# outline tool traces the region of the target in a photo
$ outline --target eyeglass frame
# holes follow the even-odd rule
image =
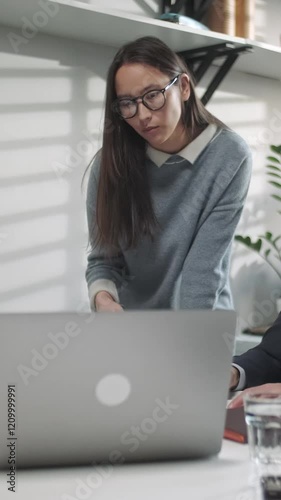
[[[138,100],[141,99],[142,104],[148,109],[152,111],[157,111],[161,109],[165,106],[166,102],[166,98],[165,93],[171,86],[175,84],[180,76],[180,74],[179,74],[171,80],[169,82],[164,88],[160,89],[153,89],[149,90],[142,95],[143,96],[138,96],[134,98],[117,98],[113,103],[113,111],[115,111],[119,116],[121,118],[125,120],[135,117],[138,111]],[[148,106],[144,101],[145,96],[150,93],[155,91],[159,92],[163,94],[164,100],[163,105],[159,108],[153,109]],[[136,112],[131,116],[127,118],[122,116],[122,115],[118,110],[118,103],[123,100],[132,101],[130,102],[136,103]]]

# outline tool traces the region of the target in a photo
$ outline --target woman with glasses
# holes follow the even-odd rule
[[[156,37],[143,37],[122,47],[115,56],[108,71],[106,92],[105,117],[102,147],[91,164],[87,195],[87,213],[91,248],[86,273],[91,307],[99,311],[121,311],[125,309],[168,309],[233,308],[229,280],[229,262],[233,235],[239,220],[249,185],[251,165],[251,154],[244,140],[207,111],[196,95],[191,74],[179,56]]]

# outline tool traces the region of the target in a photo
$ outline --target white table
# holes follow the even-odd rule
[[[106,469],[86,467],[22,470],[17,470],[17,490],[14,496],[7,489],[5,471],[0,472],[0,500],[7,500],[15,497],[21,500],[132,500],[245,500],[257,500],[254,472],[248,456],[248,445],[238,444],[224,439],[222,450],[218,457],[197,461],[184,461],[163,463],[137,464],[115,466],[106,474]],[[85,490],[78,490],[77,486],[89,483],[94,472],[92,487]]]

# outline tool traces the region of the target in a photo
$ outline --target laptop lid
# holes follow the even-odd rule
[[[158,311],[154,310],[119,313],[78,314],[70,313],[0,314],[1,347],[0,380],[0,468],[10,468],[9,459],[15,458],[17,467],[89,464],[102,462],[121,463],[125,461],[194,458],[217,454],[221,447],[237,315],[232,311]]]

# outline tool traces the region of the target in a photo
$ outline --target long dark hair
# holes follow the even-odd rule
[[[221,122],[208,112],[195,93],[195,86],[192,75],[183,60],[162,41],[154,37],[142,37],[123,46],[116,54],[109,68],[107,78],[103,141],[100,157],[100,171],[96,205],[96,215],[90,226],[89,238],[92,246],[96,245],[101,246],[109,253],[114,252],[120,248],[120,240],[125,245],[127,249],[136,247],[141,237],[147,235],[152,238],[158,225],[154,212],[151,199],[146,164],[146,141],[113,110],[112,104],[117,97],[115,87],[115,77],[118,70],[122,65],[130,63],[139,63],[155,67],[171,79],[181,73],[187,73],[190,79],[190,97],[183,105],[182,121],[191,133],[191,138],[210,123],[214,123],[221,126]]]

